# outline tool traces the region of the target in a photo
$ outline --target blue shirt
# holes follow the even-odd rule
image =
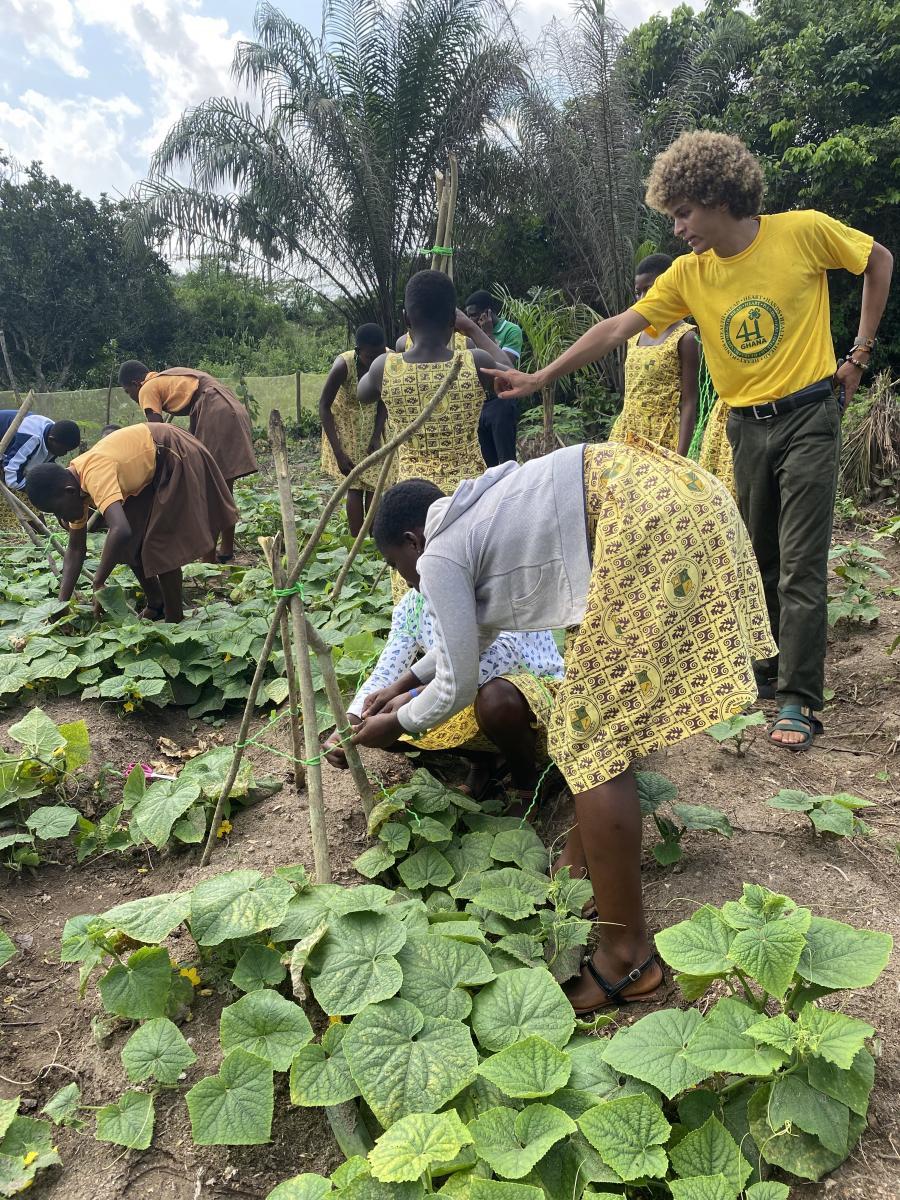
[[[5,484],[12,490],[23,490],[26,473],[37,465],[54,459],[46,444],[46,436],[54,422],[50,418],[30,413],[25,417],[3,455],[2,464]],[[0,410],[0,439],[6,433],[15,417],[17,410]]]

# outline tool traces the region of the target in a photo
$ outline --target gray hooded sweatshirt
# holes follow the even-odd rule
[[[415,735],[433,727],[474,702],[478,682],[480,653],[504,630],[532,631],[580,624],[584,614],[591,571],[583,482],[583,445],[569,447],[518,466],[511,461],[490,469],[477,479],[463,481],[452,496],[436,501],[429,509],[425,529],[426,547],[418,562],[420,586],[434,618],[435,648],[413,666],[414,676],[427,685],[417,697],[396,712],[404,730]]]

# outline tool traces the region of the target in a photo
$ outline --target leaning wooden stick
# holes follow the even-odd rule
[[[336,579],[331,597],[332,604],[336,604],[351,567],[370,530],[384,488],[393,466],[394,456],[392,453],[385,459],[367,510],[363,524]]]
[[[288,690],[288,702],[290,707],[292,744],[294,760],[294,777],[295,789],[298,795],[305,781],[305,771],[303,765],[303,743],[300,722],[300,697],[295,662],[292,651],[289,623],[286,612],[281,615],[280,631]],[[261,536],[258,540],[272,574],[274,588],[280,588],[283,584],[283,573],[280,562],[282,540],[280,534],[275,538]]]
[[[304,601],[298,590],[289,596],[289,606],[298,677],[303,723],[308,809],[316,879],[318,883],[330,883],[331,875],[327,836],[315,691],[312,676]],[[269,416],[269,440],[272,447],[282,520],[284,543],[289,568],[293,567],[299,555],[295,515],[287,455],[287,448],[280,412],[276,408]],[[286,591],[281,570],[278,590]]]
[[[463,356],[456,356],[449,372],[428,403],[414,421],[355,466],[334,491],[329,499],[294,568],[286,581],[285,588],[291,588],[295,585],[315,549],[332,515],[347,493],[361,476],[378,464],[412,436],[428,421],[458,376]],[[257,697],[279,629],[281,617],[288,607],[287,597],[283,596],[278,599],[250,686],[236,741],[231,766],[222,788],[199,865],[203,867],[209,862],[215,843],[215,833],[221,821],[223,809],[232,789],[239,770]]]
[[[452,153],[449,155],[450,167],[450,173],[449,194],[447,208],[447,214],[442,244],[452,251],[454,223],[458,192],[458,161],[456,155]],[[444,269],[452,281],[454,275],[453,266],[453,254],[451,253],[445,256],[445,264]]]
[[[18,410],[9,427],[0,439],[0,457],[5,452],[32,406],[34,398],[34,392],[30,391],[23,401],[14,387],[14,392],[19,406]]]

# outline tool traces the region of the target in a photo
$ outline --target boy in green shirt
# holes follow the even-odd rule
[[[507,461],[515,461],[518,418],[518,405],[516,401],[491,395],[485,403],[479,424],[478,436],[484,460],[488,467]],[[465,303],[465,314],[503,353],[497,356],[499,361],[509,360],[512,366],[518,366],[523,347],[523,332],[520,326],[500,317],[495,308],[497,303],[488,290],[479,290],[470,295]]]
[[[769,735],[772,742],[790,750],[806,750],[822,727],[813,712],[822,708],[827,624],[827,564],[838,468],[841,408],[853,397],[868,366],[889,289],[893,259],[888,250],[868,236],[814,210],[760,216],[764,181],[759,163],[737,137],[706,131],[684,133],[654,161],[648,182],[647,203],[674,219],[674,231],[693,251],[676,259],[644,297],[628,309],[597,324],[548,367],[531,376],[515,370],[498,372],[497,391],[503,398],[527,395],[603,356],[641,330],[656,331],[689,314],[697,322],[713,384],[729,411],[727,433],[733,452],[738,505],[749,532],[764,584],[772,631],[781,651],[777,658],[756,663],[758,683],[775,687],[780,709]],[[837,366],[830,334],[827,271],[839,267],[864,277],[858,335]]]

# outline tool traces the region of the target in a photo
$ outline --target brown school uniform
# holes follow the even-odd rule
[[[188,415],[190,419],[190,431],[212,454],[223,476],[229,483],[238,478],[255,473],[258,469],[252,441],[252,429],[247,411],[234,394],[219,381],[209,374],[186,367],[174,367],[159,373],[149,372],[139,392],[138,403],[143,410],[159,414]]]
[[[85,496],[83,517],[68,524],[73,529],[85,527],[91,507],[105,513],[112,503],[121,502],[132,530],[132,544],[147,577],[171,571],[197,560],[212,551],[219,533],[236,523],[238,516],[224,479],[210,451],[193,436],[174,425],[155,423],[127,427],[106,436],[88,451],[72,460],[68,468],[76,477]]]

